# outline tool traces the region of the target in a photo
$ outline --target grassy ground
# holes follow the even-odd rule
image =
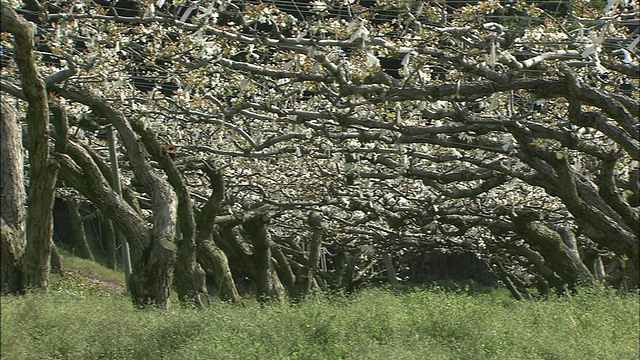
[[[314,297],[299,305],[263,306],[249,301],[242,305],[216,303],[212,308],[203,310],[175,307],[167,312],[134,309],[129,300],[121,295],[123,289],[120,274],[93,268],[93,264],[74,259],[72,275],[54,279],[54,290],[48,295],[29,295],[25,297],[2,297],[1,359],[309,359],[637,359],[639,354],[638,335],[638,300],[637,296],[621,297],[604,291],[586,290],[571,298],[518,302],[502,291],[470,295],[431,289],[413,290],[398,294],[382,289],[369,289],[351,297]],[[71,267],[67,257],[66,266]]]

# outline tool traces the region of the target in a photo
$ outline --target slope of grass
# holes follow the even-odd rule
[[[98,292],[104,295],[121,295],[126,292],[125,281],[125,277],[123,271],[114,271],[96,262],[84,259],[72,255],[68,252],[60,249],[59,250],[63,258],[63,267],[62,274],[51,274],[51,288],[55,291]]]
[[[124,272],[112,270],[100,264],[100,263],[84,259],[74,256],[67,252],[60,250],[60,252],[63,257],[64,268],[71,270],[81,270],[87,273],[93,274],[108,279],[124,283]]]
[[[78,286],[61,286],[49,294],[2,298],[1,358],[8,359],[206,359],[632,359],[638,358],[638,298],[634,296],[622,297],[606,291],[586,290],[571,298],[555,298],[543,301],[517,302],[501,291],[470,295],[431,289],[414,290],[399,295],[385,289],[369,289],[351,297],[312,297],[300,305],[264,306],[249,302],[241,306],[221,303],[204,310],[175,307],[166,312],[134,309],[127,297]]]

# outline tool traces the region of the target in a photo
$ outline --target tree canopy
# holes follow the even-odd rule
[[[618,287],[638,288],[639,210],[638,24],[631,1],[389,1],[383,0],[285,1],[103,1],[11,3],[15,11],[36,24],[35,39],[50,99],[65,115],[52,114],[56,146],[50,148],[60,166],[59,188],[73,188],[106,213],[131,244],[140,301],[163,302],[164,293],[149,289],[171,282],[174,265],[181,298],[200,298],[203,272],[225,273],[226,257],[239,264],[263,297],[302,296],[313,288],[349,288],[384,273],[389,281],[397,281],[414,256],[432,251],[470,251],[485,261],[517,298],[550,288],[560,292],[579,284],[605,279]],[[2,91],[15,97],[19,109],[30,100],[14,63],[7,58],[18,50],[3,32]],[[112,192],[104,130],[113,125],[119,138],[124,187],[131,191],[129,198]],[[161,278],[150,279],[154,268],[166,269]],[[10,6],[3,1],[3,16]]]

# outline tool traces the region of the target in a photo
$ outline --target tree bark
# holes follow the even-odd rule
[[[523,256],[533,264],[538,274],[540,274],[546,283],[545,287],[545,291],[540,291],[541,295],[546,295],[549,288],[555,289],[558,293],[562,293],[565,283],[561,277],[552,269],[547,264],[543,256],[539,253],[533,250],[527,245],[523,245],[516,246],[515,250],[518,254]]]
[[[279,277],[282,283],[285,288],[289,293],[291,297],[294,297],[293,290],[296,278],[294,271],[294,263],[297,267],[298,271],[302,266],[286,255],[282,250],[280,246],[277,245],[272,248],[272,254],[275,261],[275,267]]]
[[[261,218],[252,219],[243,223],[243,227],[253,247],[252,264],[254,268],[254,276],[253,280],[256,287],[256,294],[259,301],[264,302],[275,300],[279,302],[284,302],[285,298],[284,289],[276,273],[272,262],[271,249],[271,240],[267,228],[269,217],[266,215]]]
[[[0,120],[0,134],[1,188],[0,207],[2,223],[1,240],[1,253],[0,264],[1,268],[0,287],[0,293],[17,293],[22,290],[21,269],[21,261],[25,246],[26,197],[23,172],[24,168],[22,137],[21,129],[17,121],[16,108],[3,96],[1,100],[2,106]]]
[[[196,248],[195,243],[192,244],[190,240],[185,240],[183,237],[178,243],[177,255],[175,273],[175,286],[180,300],[183,305],[201,307],[205,307],[210,305],[206,284],[206,274],[197,260]]]
[[[117,129],[129,159],[134,174],[152,200],[153,222],[151,228],[143,231],[147,226],[146,221],[136,214],[130,218],[125,218],[123,214],[135,211],[110,189],[108,181],[102,176],[98,167],[86,152],[76,145],[71,153],[75,155],[74,160],[88,168],[83,171],[78,171],[77,166],[67,162],[68,173],[72,175],[75,185],[81,187],[90,195],[84,195],[113,220],[118,229],[127,239],[131,245],[132,271],[130,279],[130,288],[134,303],[139,306],[153,305],[167,310],[170,305],[170,293],[173,282],[177,248],[175,241],[178,212],[178,199],[170,184],[157,175],[148,160],[148,152],[132,128],[144,128],[139,119],[127,119],[123,113],[103,99],[83,90],[68,88],[52,87],[53,91],[68,99],[88,106],[96,116],[104,117]],[[81,180],[82,176],[91,177],[91,181]],[[112,208],[116,203],[119,208]]]
[[[575,172],[568,160],[567,156],[558,158],[556,152],[531,145],[529,140],[522,138],[518,140],[522,148],[532,158],[538,159],[538,164],[544,163],[554,169],[547,168],[545,172],[542,166],[533,166],[544,175],[529,183],[535,186],[543,186],[549,195],[557,196],[575,218],[576,222],[585,236],[602,246],[612,250],[619,256],[624,256],[628,258],[629,266],[632,270],[628,281],[632,288],[640,287],[640,243],[638,239],[639,231],[637,226],[630,226],[629,223],[636,225],[638,215],[624,203],[611,187],[615,180],[610,177],[613,175],[610,162],[603,161],[598,178],[600,189],[589,179]],[[581,120],[587,116],[583,112],[577,115]]]
[[[309,224],[312,228],[312,234],[308,248],[309,248],[309,254],[306,258],[306,263],[295,276],[295,281],[291,293],[292,298],[296,301],[300,301],[310,293],[321,255],[322,247],[322,242],[325,236],[326,232],[325,226],[319,213],[313,212],[309,216]]]
[[[19,235],[19,232],[15,230],[6,223],[4,218],[0,216],[0,233],[1,267],[0,292],[2,295],[7,294],[15,294],[19,293],[23,290],[21,272],[22,274],[21,262],[23,253],[24,237]]]
[[[224,301],[238,302],[241,299],[239,294],[228,263],[227,255],[218,247],[213,239],[215,219],[218,213],[221,203],[223,199],[225,190],[223,177],[221,172],[215,169],[209,164],[205,162],[203,170],[209,179],[210,185],[212,192],[206,203],[201,209],[196,219],[197,229],[197,234],[196,238],[197,246],[197,261],[208,271],[213,274],[218,290],[219,298]]]
[[[54,189],[58,168],[58,164],[51,160],[49,156],[49,112],[46,89],[44,81],[38,70],[33,57],[34,42],[33,35],[33,26],[13,11],[8,4],[2,3],[2,31],[10,32],[14,37],[14,55],[20,74],[23,92],[28,104],[26,117],[28,130],[28,146],[30,167],[29,182],[29,196],[27,202],[27,222],[26,227],[27,241],[23,257],[23,286],[48,292],[50,267],[49,263],[51,250],[53,229],[53,215]]]
[[[51,258],[50,263],[52,273],[56,273],[61,274],[63,271],[63,258],[59,252],[57,246],[52,241],[51,252]]]
[[[104,237],[103,241],[105,245],[106,251],[107,263],[107,267],[113,270],[117,270],[117,262],[116,239],[116,234],[113,225],[109,219],[101,214],[102,221],[103,225]]]
[[[77,200],[72,197],[67,197],[65,200],[70,220],[71,229],[75,239],[73,249],[79,257],[93,261],[95,261],[94,257],[88,243],[82,219],[77,202]]]
[[[205,269],[209,269],[213,275],[216,283],[219,297],[222,301],[237,302],[241,299],[232,276],[227,257],[221,249],[217,247],[215,243],[211,240],[202,240],[198,242],[198,262],[202,264]]]
[[[68,184],[72,186],[86,197],[113,221],[115,229],[124,235],[130,243],[133,266],[133,271],[130,282],[132,298],[135,305],[140,306],[154,305],[165,310],[170,306],[169,294],[171,289],[175,254],[175,247],[172,232],[171,241],[167,241],[169,235],[156,236],[147,222],[140,214],[112,189],[110,184],[104,177],[91,157],[83,148],[70,141],[68,147],[68,154],[57,154],[58,160],[61,165],[60,177]],[[153,225],[165,229],[173,217],[169,216],[155,216]],[[167,198],[171,207],[171,193],[167,193]]]
[[[535,250],[540,253],[545,260],[545,263],[572,288],[579,284],[588,284],[593,282],[593,277],[574,251],[565,245],[562,237],[558,232],[554,231],[539,221],[532,221],[530,222],[518,222],[516,226],[516,232]]]
[[[504,284],[516,300],[520,301],[524,299],[524,297],[521,292],[514,284],[515,277],[507,271],[501,263],[497,260],[496,265],[498,270],[497,274],[500,279]]]
[[[178,216],[177,253],[175,273],[175,283],[178,297],[182,303],[186,305],[202,307],[209,305],[206,287],[206,274],[196,259],[196,240],[197,232],[194,211],[190,193],[186,186],[182,176],[170,155],[163,151],[162,147],[153,133],[139,123],[134,121],[132,127],[140,137],[142,142],[152,158],[156,160],[167,176],[167,180],[175,192],[178,199]]]
[[[383,259],[385,266],[389,282],[393,288],[397,288],[399,284],[399,281],[396,275],[394,265],[393,267],[393,262],[389,253],[384,253],[383,255]]]
[[[336,255],[333,260],[333,266],[335,270],[334,272],[335,274],[330,280],[329,287],[334,291],[345,289],[346,285],[346,277],[348,265],[348,256],[344,250],[339,249],[336,251]]]

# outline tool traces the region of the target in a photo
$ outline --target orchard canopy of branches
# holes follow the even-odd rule
[[[92,1],[6,2],[35,25],[37,64],[47,83],[50,100],[65,111],[68,127],[63,135],[56,126],[56,159],[62,162],[57,186],[92,200],[92,192],[73,176],[74,170],[90,183],[92,176],[108,178],[108,169],[88,177],[89,168],[70,152],[85,148],[97,164],[110,165],[103,131],[113,124],[122,143],[133,133],[158,179],[171,178],[157,145],[173,144],[180,147],[170,157],[199,217],[215,194],[222,196],[209,221],[213,226],[246,224],[235,233],[252,249],[250,220],[260,217],[268,232],[274,264],[289,263],[290,274],[277,269],[282,282],[317,262],[314,286],[334,283],[345,266],[351,281],[368,280],[384,270],[389,278],[401,277],[410,257],[432,251],[469,251],[483,259],[516,296],[541,283],[553,289],[601,279],[623,288],[638,288],[639,208],[639,36],[635,4],[632,0],[554,1],[336,0]],[[131,189],[141,205],[140,216],[152,222],[154,197],[137,171],[132,146],[118,146],[123,188]],[[14,96],[18,110],[23,108],[19,73],[13,62],[11,37],[2,33],[2,92]],[[309,255],[315,229],[324,229],[318,258]],[[211,190],[214,173],[223,175],[224,194]],[[109,111],[117,112],[136,132],[114,123]],[[218,244],[231,259],[238,256],[222,242]]]

